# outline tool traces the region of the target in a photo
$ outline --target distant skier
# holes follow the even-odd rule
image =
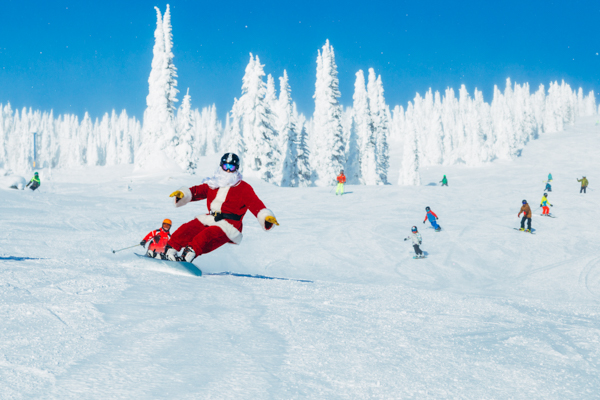
[[[421,250],[419,246],[420,246],[422,242],[422,238],[420,234],[418,231],[416,226],[413,226],[411,230],[411,234],[406,238],[405,237],[404,241],[411,239],[416,254],[416,258],[424,258],[424,254],[422,250]]]
[[[545,215],[549,215],[549,212],[550,210],[548,206],[552,207],[552,204],[550,204],[547,198],[548,194],[546,193],[544,193],[540,203],[540,208],[541,206],[543,210],[542,215],[547,216]]]
[[[344,170],[341,170],[340,174],[336,177],[337,181],[336,195],[343,195],[344,193],[344,186],[346,182],[346,178],[344,174]]]
[[[523,212],[523,216],[521,220],[521,226],[520,230],[525,232],[525,223],[527,220],[528,227],[527,232],[531,232],[532,227],[531,229],[532,213],[530,207],[525,199],[524,201],[523,199],[522,204],[523,204],[518,215],[519,218]]]
[[[547,181],[546,186],[544,190],[548,192],[552,192],[551,184],[548,182]]]
[[[581,186],[580,193],[586,193],[586,189],[589,183],[585,175],[584,177],[583,175],[582,179],[577,179],[578,182],[581,182]]]
[[[550,172],[548,175],[548,182],[551,182],[553,180],[552,175]]]
[[[144,238],[139,244],[144,247],[149,240],[150,244],[148,247],[147,256],[154,258],[165,258],[163,257],[165,250],[165,248],[171,236],[169,232],[173,222],[169,219],[164,219],[161,228],[154,230],[147,234]]]
[[[425,218],[423,222],[425,225],[425,223],[429,218],[429,221],[433,227],[436,231],[437,232],[441,231],[441,226],[438,225],[437,220],[438,218],[436,214],[432,211],[431,211],[430,207],[426,207],[426,214]]]
[[[279,225],[273,213],[268,209],[258,197],[251,186],[243,180],[242,175],[239,171],[240,163],[239,157],[232,153],[226,153],[221,159],[220,164],[213,176],[205,179],[202,184],[190,188],[182,187],[171,194],[174,199],[176,207],[181,207],[189,203],[206,199],[209,213],[201,215],[179,227],[172,235],[166,246],[166,256],[168,260],[192,262],[199,255],[208,253],[227,243],[239,244],[242,239],[242,223],[245,213],[249,210],[254,214],[265,231],[272,229],[274,225]],[[177,253],[183,249],[181,256]]]
[[[439,182],[443,184],[440,186],[448,186],[448,181],[446,177],[446,175],[444,175],[442,181]]]
[[[26,186],[27,187],[28,187],[33,191],[35,191],[41,184],[37,170],[34,174],[34,176]]]

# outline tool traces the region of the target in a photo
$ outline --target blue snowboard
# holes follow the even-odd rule
[[[183,272],[190,273],[195,276],[202,276],[202,271],[192,263],[186,262],[178,262],[166,260],[162,260],[149,257],[135,253],[133,253],[137,256],[153,262],[160,263],[166,266]]]

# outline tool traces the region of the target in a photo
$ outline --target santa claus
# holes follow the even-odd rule
[[[279,225],[274,215],[257,196],[251,186],[243,180],[242,175],[239,171],[239,157],[232,153],[226,153],[221,159],[219,167],[213,176],[205,179],[201,185],[189,188],[183,187],[169,195],[174,198],[175,206],[180,207],[192,202],[206,199],[209,213],[201,215],[179,227],[172,235],[165,248],[166,258],[172,261],[185,261],[190,262],[199,255],[208,253],[227,243],[239,244],[242,239],[242,221],[247,210],[251,211],[256,217],[264,230],[269,230],[275,225]],[[181,256],[177,254],[183,249]]]

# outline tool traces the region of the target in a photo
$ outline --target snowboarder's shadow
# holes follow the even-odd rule
[[[430,183],[425,186],[438,186],[437,183],[433,182]]]

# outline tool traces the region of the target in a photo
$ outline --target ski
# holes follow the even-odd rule
[[[427,256],[413,256],[413,259],[423,259],[427,258]]]
[[[541,214],[539,215],[543,217],[557,218],[557,217],[551,214],[545,214],[547,215]]]
[[[192,263],[188,262],[179,262],[152,258],[145,255],[134,253],[137,256],[153,262],[160,263],[166,266],[183,272],[190,273],[195,276],[202,276],[202,271],[196,266]]]

